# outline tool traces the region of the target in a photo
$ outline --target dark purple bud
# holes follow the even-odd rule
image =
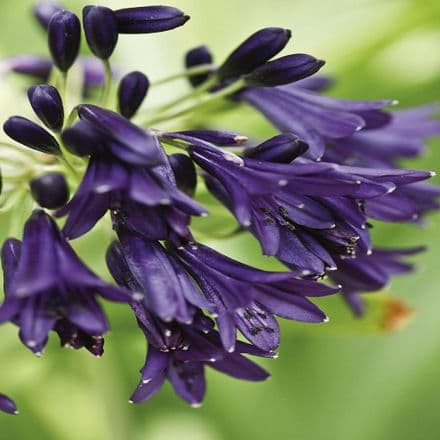
[[[240,145],[248,141],[247,137],[236,133],[228,131],[210,130],[190,130],[186,131],[177,132],[177,133],[196,138],[220,146],[235,146]]]
[[[166,31],[181,26],[189,20],[189,16],[185,15],[182,11],[174,7],[162,6],[147,6],[145,7],[135,7],[122,9],[115,11],[116,18],[118,23],[118,32],[124,34],[152,33]]]
[[[35,113],[44,124],[49,128],[58,132],[62,128],[64,119],[64,113],[62,99],[57,89],[49,85],[40,85],[29,88],[28,93],[28,99]]]
[[[32,196],[37,203],[43,208],[50,209],[58,209],[64,206],[67,202],[69,198],[69,189],[67,183],[63,174],[55,172],[47,173],[34,178],[29,183]]]
[[[30,148],[47,154],[60,155],[61,153],[60,148],[55,138],[43,128],[26,118],[18,116],[11,117],[4,123],[3,128],[4,132],[11,138],[21,144]]]
[[[0,394],[0,410],[9,414],[15,415],[19,414],[15,404],[10,398],[3,394]]]
[[[212,64],[213,60],[212,54],[206,46],[199,46],[188,51],[185,58],[185,64],[186,68],[189,68],[207,64]],[[206,81],[211,74],[207,73],[205,74],[201,74],[189,76],[188,79],[193,87],[196,87]]]
[[[55,65],[63,72],[67,72],[74,62],[78,54],[80,44],[81,30],[80,21],[76,15],[68,11],[63,10],[53,15],[48,26],[48,38],[49,48]]]
[[[103,150],[103,146],[102,137],[99,132],[95,129],[93,125],[85,121],[78,121],[72,126],[66,129],[62,133],[62,139],[65,146],[72,154],[82,157],[83,156],[87,156]]]
[[[110,9],[106,7],[96,6],[86,6],[83,10],[83,26],[87,42],[92,52],[99,58],[106,60],[112,55],[118,40],[118,24],[114,12]]]
[[[308,149],[308,145],[302,141],[295,135],[291,133],[284,134],[278,135],[253,148],[245,150],[244,155],[247,157],[267,162],[288,163],[292,162],[297,157],[305,153]]]
[[[142,103],[146,96],[149,88],[149,81],[146,75],[138,71],[134,71],[126,75],[121,79],[118,90],[118,100],[119,112],[125,117],[129,119],[134,115]]]
[[[249,73],[269,60],[283,49],[291,37],[291,31],[286,29],[278,28],[265,28],[258,31],[252,35],[246,40],[234,51],[230,55],[218,70],[218,76],[223,79],[239,76]]]
[[[53,15],[63,10],[61,6],[54,2],[49,0],[45,1],[41,1],[34,6],[34,14],[36,18],[42,27],[47,30],[50,21]]]
[[[197,176],[195,167],[193,161],[186,155],[180,153],[169,155],[169,162],[174,173],[177,186],[180,190],[186,194],[191,197],[194,195],[197,183]]]
[[[246,83],[251,86],[258,87],[273,87],[294,82],[303,79],[316,73],[326,62],[317,59],[312,56],[305,54],[292,54],[267,63],[261,66],[246,76]]]
[[[0,73],[13,71],[13,72],[34,77],[46,82],[48,79],[54,63],[50,59],[31,55],[20,55],[3,60],[0,64]]]

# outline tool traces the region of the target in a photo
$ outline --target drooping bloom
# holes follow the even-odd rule
[[[22,242],[15,239],[8,239],[4,244],[2,250],[2,264],[4,275],[4,289],[7,295],[0,309],[0,322],[13,321],[20,329],[19,336],[24,345],[37,354],[41,354],[47,342],[49,332],[53,330],[60,333],[63,342],[78,348],[84,346],[94,354],[100,355],[102,351],[102,336],[108,329],[107,320],[97,300],[98,295],[111,301],[130,302],[139,297],[139,293],[132,293],[122,288],[113,286],[101,280],[83,264],[61,234],[53,220],[42,211],[36,210],[26,223]]]
[[[63,231],[68,238],[76,238],[89,231],[106,212],[110,209],[115,220],[151,239],[156,240],[167,239],[171,233],[190,239],[191,235],[188,229],[189,215],[205,215],[206,211],[177,187],[172,170],[165,155],[162,151],[163,165],[150,168],[130,165],[107,155],[98,154],[91,157],[84,177],[74,196],[65,207],[58,211],[57,216],[63,216],[68,215]]]
[[[159,242],[148,240],[138,235],[121,225],[117,230],[119,241],[112,244],[107,253],[107,262],[116,280],[120,281],[116,274],[116,270],[128,272],[123,275],[127,278],[126,285],[132,290],[143,292],[144,296],[142,303],[150,312],[165,322],[175,321],[186,324],[191,324],[198,309],[213,310],[209,303],[203,296],[191,278],[174,256],[169,253]]]
[[[369,255],[362,255],[354,259],[341,259],[337,261],[337,270],[329,274],[332,281],[336,282],[342,286],[342,294],[353,311],[356,315],[361,316],[364,312],[363,302],[360,293],[367,292],[373,292],[381,290],[389,283],[391,276],[398,275],[410,272],[414,269],[413,265],[402,261],[404,257],[410,256],[424,251],[425,247],[415,247],[417,248],[390,249],[374,248]]]
[[[326,315],[307,298],[335,294],[338,290],[315,282],[296,279],[291,272],[268,272],[255,269],[231,259],[201,244],[173,248],[173,253],[197,282],[200,288],[208,299],[215,307],[216,319],[222,342],[226,350],[233,352],[235,345],[237,328],[252,343],[263,350],[268,351],[276,349],[279,343],[279,330],[275,315],[288,319],[313,323],[326,321]]]
[[[193,406],[200,406],[206,390],[204,371],[204,367],[208,366],[224,373],[243,380],[259,381],[267,379],[268,375],[263,369],[242,355],[242,353],[259,356],[274,357],[274,353],[270,351],[266,352],[244,342],[237,342],[235,352],[229,353],[223,348],[218,333],[213,330],[213,322],[203,314],[200,310],[196,310],[190,325],[180,324],[175,321],[165,322],[156,317],[145,303],[138,303],[132,305],[139,327],[143,331],[149,344],[147,358],[141,372],[141,381],[129,401],[139,403],[149,399],[158,391],[167,379],[171,382],[177,394],[183,399]],[[107,255],[107,263],[112,274],[119,284],[131,289],[140,285],[136,274],[132,272],[133,265],[127,262],[123,255],[125,246],[113,245]],[[162,278],[161,285],[166,281]]]
[[[321,159],[324,153],[327,140],[345,138],[349,137],[368,125],[372,118],[377,115],[377,110],[391,105],[395,102],[390,100],[374,101],[356,101],[336,99],[322,96],[312,91],[302,89],[292,84],[291,85],[269,88],[248,88],[238,94],[237,98],[249,104],[260,112],[281,132],[293,132],[309,145],[309,156],[314,159]]]
[[[369,235],[366,226],[368,220],[359,203],[360,200],[381,196],[394,190],[396,186],[428,178],[431,173],[414,171],[376,170],[365,168],[339,166],[331,163],[318,163],[295,157],[304,150],[300,144],[295,146],[288,157],[291,163],[277,163],[278,157],[272,157],[272,162],[261,162],[258,157],[259,153],[267,158],[267,147],[260,146],[254,156],[241,158],[230,153],[223,153],[208,145],[193,140],[194,145],[190,149],[191,158],[206,172],[205,178],[209,190],[232,211],[240,224],[251,231],[260,241],[264,254],[275,256],[290,267],[308,274],[323,274],[326,270],[336,268],[333,256],[354,256],[358,253],[367,253],[371,248]],[[279,146],[277,137],[273,143],[285,159],[285,151]]]
[[[334,140],[327,145],[326,152],[324,159],[338,163],[374,168],[394,168],[398,166],[401,159],[419,156],[425,151],[424,143],[426,139],[440,133],[440,122],[431,118],[439,109],[435,106],[429,105],[388,113],[389,120],[386,124],[374,129],[363,130],[350,138]],[[397,188],[394,192],[376,199],[369,200],[365,205],[365,211],[371,217],[379,220],[395,222],[409,221],[414,222],[421,222],[425,213],[439,208],[440,186],[419,182]]]

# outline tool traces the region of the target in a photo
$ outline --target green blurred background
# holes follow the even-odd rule
[[[319,302],[333,320],[330,324],[311,327],[296,323],[284,322],[279,359],[263,362],[272,374],[272,379],[260,384],[242,382],[208,371],[208,394],[203,408],[194,410],[174,396],[169,385],[147,404],[136,406],[128,404],[128,398],[138,381],[138,371],[144,362],[145,344],[129,311],[120,306],[108,307],[113,329],[106,341],[106,355],[97,360],[84,351],[59,350],[54,337],[41,360],[36,358],[18,342],[14,325],[1,327],[0,360],[0,390],[13,397],[20,407],[21,415],[15,418],[0,414],[0,439],[128,440],[233,440],[237,439],[350,440],[440,439],[440,373],[440,292],[438,288],[438,263],[440,256],[439,215],[431,216],[426,227],[418,229],[404,225],[378,226],[373,230],[376,244],[399,246],[429,244],[431,250],[417,259],[420,270],[416,274],[395,280],[388,291],[415,308],[415,319],[403,331],[392,333],[375,331],[378,301],[369,302],[370,316],[364,324],[354,321],[337,298]],[[257,29],[266,26],[292,27],[295,34],[288,51],[308,52],[328,61],[324,72],[337,76],[338,82],[330,94],[350,98],[398,98],[402,107],[440,100],[440,3],[436,0],[333,0],[224,0],[220,2],[201,0],[175,0],[172,4],[185,10],[193,19],[183,28],[161,35],[121,37],[115,59],[127,69],[142,69],[153,79],[180,71],[184,51],[201,43],[209,44],[219,61],[240,41]],[[22,53],[45,54],[45,37],[31,19],[31,0],[1,0],[0,5],[0,56]],[[236,239],[209,243],[242,260],[269,267],[274,264],[257,257],[258,248],[252,239],[243,236]],[[107,239],[104,232],[98,230],[94,235],[95,243],[80,241],[76,246],[97,272],[104,272],[101,241]],[[230,128],[255,129],[251,134],[271,135],[270,128],[249,111],[223,121]],[[3,119],[13,111],[23,113],[25,97],[9,91],[7,82],[2,79],[0,90],[0,115]],[[412,166],[436,170],[440,162],[440,141],[430,141],[431,152]],[[182,82],[152,93],[151,101],[174,95],[178,85],[183,91],[186,84]],[[142,1],[101,1],[109,7],[138,6]],[[65,5],[79,13],[83,1],[64,1]],[[4,234],[6,226],[3,220],[0,233]]]

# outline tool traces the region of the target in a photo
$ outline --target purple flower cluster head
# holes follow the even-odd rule
[[[187,51],[184,72],[152,83],[142,71],[123,72],[123,67],[110,62],[119,41],[127,34],[146,34],[172,30],[185,24],[190,18],[176,7],[150,6],[113,10],[103,6],[85,6],[80,17],[47,0],[34,6],[35,16],[47,37],[50,56],[21,55],[0,61],[1,74],[19,73],[30,81],[27,97],[36,119],[13,115],[2,125],[9,142],[3,142],[0,156],[2,212],[18,210],[26,215],[22,222],[15,220],[1,248],[4,290],[0,322],[17,325],[19,339],[34,355],[41,356],[52,332],[57,334],[63,347],[84,348],[97,357],[104,354],[104,336],[110,326],[101,302],[118,302],[131,313],[149,345],[139,384],[129,400],[137,404],[151,398],[168,379],[179,396],[193,406],[201,405],[206,390],[205,368],[211,368],[242,380],[263,381],[270,375],[252,359],[275,357],[280,341],[279,318],[307,323],[325,323],[330,318],[318,307],[320,296],[341,295],[356,315],[365,313],[361,293],[381,290],[393,275],[413,270],[405,258],[424,249],[387,249],[375,246],[370,235],[371,221],[422,223],[426,213],[439,208],[440,188],[425,182],[433,172],[400,168],[401,159],[417,157],[423,152],[425,139],[440,133],[440,122],[432,118],[437,109],[431,106],[389,112],[393,100],[355,101],[325,97],[321,92],[330,84],[327,78],[315,75],[325,62],[308,54],[278,55],[290,41],[291,30],[267,27],[252,34],[218,66],[206,45]],[[192,217],[215,217],[215,202],[229,210],[237,234],[250,233],[260,242],[262,254],[278,260],[286,269],[266,272],[234,259],[200,242],[209,235],[191,224]],[[247,135],[210,126],[218,110],[240,113],[243,104],[252,107],[271,123],[276,131],[270,139],[249,142]],[[155,108],[144,103],[150,88],[181,78],[188,78],[189,93]],[[102,279],[75,252],[75,239],[82,237],[98,249],[113,279]],[[18,413],[14,401],[1,394],[0,409],[11,414]],[[78,90],[72,90],[69,73],[74,69],[83,80]],[[108,242],[94,239],[95,230],[109,228]],[[214,197],[213,214],[203,204],[208,192]],[[92,57],[78,56],[81,44],[89,46]]]

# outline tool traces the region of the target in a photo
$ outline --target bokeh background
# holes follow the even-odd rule
[[[0,414],[0,439],[69,440],[233,440],[237,439],[342,440],[440,439],[440,318],[439,262],[440,256],[440,215],[432,215],[426,227],[416,228],[403,225],[377,226],[373,232],[376,243],[399,246],[427,244],[431,250],[418,258],[419,272],[394,281],[386,294],[403,300],[416,311],[413,321],[399,332],[380,331],[380,295],[368,303],[369,316],[363,323],[353,319],[337,298],[320,302],[332,320],[328,325],[310,326],[288,322],[283,324],[282,341],[279,359],[263,362],[273,377],[262,384],[244,383],[210,371],[208,375],[208,395],[202,408],[194,410],[175,397],[169,384],[147,404],[136,406],[128,404],[128,397],[138,382],[138,371],[144,362],[145,344],[129,311],[120,306],[108,307],[113,330],[106,339],[106,355],[100,360],[86,353],[59,349],[54,337],[41,360],[36,358],[17,341],[15,326],[5,325],[0,330],[0,390],[12,396],[20,406],[21,416],[11,417]],[[440,3],[436,0],[224,0],[220,2],[204,0],[174,0],[172,4],[185,10],[193,18],[185,27],[165,34],[145,36],[122,36],[115,58],[124,70],[137,69],[145,71],[153,79],[180,71],[184,51],[201,43],[209,44],[219,61],[238,43],[258,28],[269,26],[291,27],[294,37],[287,50],[310,53],[328,61],[324,71],[338,79],[330,94],[348,98],[398,98],[402,107],[440,100]],[[45,37],[31,17],[31,0],[0,0],[0,56],[21,53],[46,54]],[[272,268],[273,262],[257,258],[258,248],[252,238],[242,237],[209,243],[246,262]],[[104,274],[102,241],[109,238],[98,229],[92,241],[81,241],[75,245],[96,271]],[[271,134],[270,128],[250,111],[222,121],[229,128],[239,127],[254,137]],[[0,79],[0,114],[3,119],[13,111],[22,113],[26,105],[24,94],[10,91],[11,82]],[[440,163],[440,141],[430,141],[430,153],[411,166],[437,170]],[[151,100],[172,96],[187,87],[184,81],[152,93]],[[140,5],[142,1],[101,1],[112,8]],[[79,13],[84,2],[65,0],[64,5]],[[6,232],[4,219],[0,235]]]

